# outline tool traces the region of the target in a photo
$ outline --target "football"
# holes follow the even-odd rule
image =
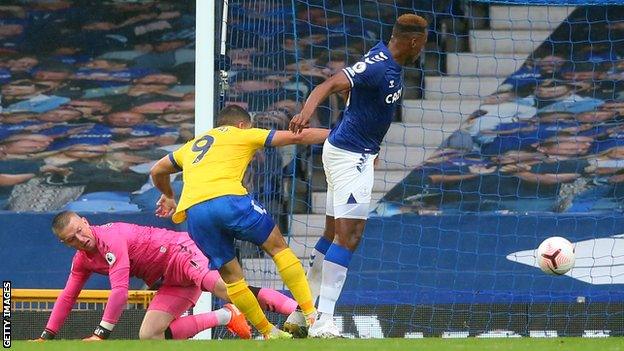
[[[538,264],[542,271],[548,274],[557,275],[563,275],[573,268],[575,263],[575,252],[573,244],[563,237],[550,237],[543,241],[539,246],[537,250],[537,258]]]

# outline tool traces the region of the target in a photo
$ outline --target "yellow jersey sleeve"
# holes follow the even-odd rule
[[[172,163],[177,170],[182,171],[184,167],[184,160],[185,156],[189,151],[189,150],[191,143],[195,140],[191,140],[175,151],[169,154],[169,158]]]
[[[244,130],[245,136],[244,136],[254,148],[258,148],[267,147],[271,146],[271,142],[273,137],[275,133],[275,130],[271,130],[256,128],[252,128]]]

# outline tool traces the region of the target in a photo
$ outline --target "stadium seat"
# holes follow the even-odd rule
[[[79,212],[141,212],[140,208],[135,204],[128,203],[128,202],[108,200],[88,200],[84,201],[75,201],[68,204],[62,209],[67,210]]]

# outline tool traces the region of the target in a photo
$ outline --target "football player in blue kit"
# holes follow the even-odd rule
[[[316,323],[311,326],[308,332],[310,337],[332,338],[341,336],[333,320],[334,309],[345,281],[349,262],[360,241],[368,216],[374,179],[373,163],[379,152],[381,143],[390,126],[402,93],[402,67],[415,63],[427,41],[427,21],[416,14],[404,14],[398,18],[393,28],[392,36],[388,44],[379,42],[358,62],[333,76],[312,91],[301,112],[291,120],[289,128],[297,134],[307,125],[313,113],[320,103],[335,92],[350,91],[341,123],[333,129],[323,147],[322,158],[327,181],[326,224],[324,234],[316,244],[308,277],[314,301],[319,296],[318,305],[319,316]],[[284,328],[297,328],[297,316],[291,315]]]

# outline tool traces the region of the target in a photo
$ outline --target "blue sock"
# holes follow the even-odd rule
[[[329,249],[332,244],[332,243],[323,236],[318,240],[318,241],[315,246],[315,250],[316,250],[324,255],[326,255],[327,250]]]
[[[325,260],[332,262],[347,268],[349,264],[353,254],[351,251],[344,247],[334,243],[332,243],[329,248],[326,252],[325,256]]]

